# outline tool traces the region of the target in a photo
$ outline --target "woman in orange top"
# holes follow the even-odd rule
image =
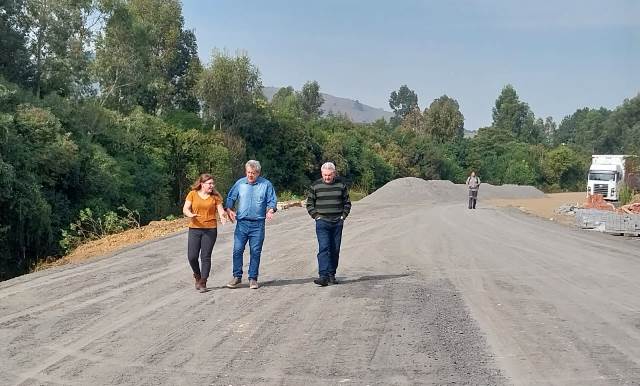
[[[217,230],[216,209],[222,224],[226,224],[226,214],[222,205],[222,196],[216,191],[213,177],[209,174],[201,174],[192,186],[192,190],[187,195],[183,208],[183,214],[190,219],[188,235],[188,260],[193,272],[195,280],[195,288],[204,293],[207,289],[206,284],[211,268],[211,253],[217,237]],[[200,266],[197,258],[200,258]]]

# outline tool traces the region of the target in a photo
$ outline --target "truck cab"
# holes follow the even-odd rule
[[[624,175],[625,155],[593,155],[591,164],[588,175],[587,190],[587,194],[601,194],[605,200],[612,201],[618,201],[619,197],[620,184],[624,181]]]

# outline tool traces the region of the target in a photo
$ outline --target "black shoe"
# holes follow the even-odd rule
[[[330,275],[328,281],[330,284],[334,285],[339,284],[339,283],[336,278],[335,275]]]
[[[319,277],[321,278],[314,279],[313,282],[318,285],[323,287],[328,285],[329,281],[328,278],[324,277]]]

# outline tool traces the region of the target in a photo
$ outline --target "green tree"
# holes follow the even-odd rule
[[[540,120],[538,124],[543,126],[542,130],[545,144],[552,144],[555,134],[557,130],[557,125],[551,116],[547,116],[543,122]]]
[[[0,56],[0,75],[9,81],[16,83],[24,87],[30,87],[33,74],[33,68],[29,57],[30,55],[27,46],[29,27],[27,23],[27,19],[22,11],[26,0],[4,0],[0,2],[0,37],[0,52],[5,53]]]
[[[403,131],[409,131],[415,133],[421,134],[425,134],[426,130],[426,126],[425,117],[417,106],[414,109],[405,114],[400,126],[396,130]]]
[[[298,117],[302,116],[302,109],[298,98],[293,87],[289,86],[280,88],[274,95],[271,101],[271,105],[274,111],[278,114],[285,115],[289,117]]]
[[[448,142],[461,139],[464,134],[464,117],[460,111],[458,102],[454,99],[444,95],[442,97],[435,99],[424,113],[426,132],[439,142]]]
[[[574,144],[582,148],[588,152],[594,153],[601,152],[608,153],[613,151],[615,146],[613,143],[615,140],[609,136],[606,121],[612,112],[604,108],[596,109],[583,108],[578,110],[570,116],[565,117],[554,134],[552,142],[555,146]]]
[[[610,115],[605,123],[605,135],[598,150],[601,152],[607,152],[623,154],[640,154],[640,94],[633,98],[624,100],[623,104],[615,109]]]
[[[390,94],[389,103],[390,108],[394,111],[395,116],[393,121],[397,124],[400,124],[408,113],[409,113],[418,107],[418,97],[416,93],[405,85],[402,85],[398,91],[394,91]]]
[[[529,143],[540,143],[543,139],[542,127],[535,126],[535,118],[527,103],[521,102],[513,86],[507,85],[502,90],[495,103],[492,113],[494,127],[512,132],[517,139]]]
[[[107,16],[105,27],[96,42],[96,59],[94,68],[100,83],[103,103],[108,106],[126,112],[130,111],[136,106],[142,106],[146,112],[157,115],[164,114],[176,109],[195,112],[199,108],[194,88],[201,68],[197,53],[197,47],[195,37],[192,31],[185,30],[181,4],[178,0],[131,0],[127,2],[110,2],[105,4],[104,11]]]
[[[74,1],[60,0],[25,0],[23,11],[29,27],[28,36],[28,48],[33,61],[33,92],[38,98],[53,91],[63,96],[80,95],[88,91],[90,80],[88,68],[90,60],[90,54],[88,50],[91,40],[91,31],[87,21],[94,12],[94,2],[90,0],[78,0]]]
[[[149,68],[150,54],[146,46],[147,38],[145,29],[136,19],[125,3],[115,2],[108,8],[104,10],[107,16],[104,28],[98,37],[96,43],[96,58],[94,64],[94,71],[100,84],[101,94],[101,103],[110,108],[122,111],[131,111],[135,106],[140,104],[144,90],[150,78],[147,69]]]
[[[588,156],[581,154],[568,146],[560,146],[547,152],[542,161],[542,170],[547,183],[551,190],[582,190],[585,181],[584,177],[588,168]]]
[[[309,81],[304,84],[301,91],[297,95],[298,101],[303,113],[307,119],[318,117],[323,113],[321,107],[324,102],[324,98],[321,94],[319,85],[317,81]]]
[[[198,85],[198,95],[204,103],[203,110],[205,118],[225,130],[237,131],[244,114],[249,114],[254,111],[259,100],[264,100],[259,70],[251,63],[250,59],[245,53],[241,53],[234,57],[222,52],[215,51],[210,65],[203,70]]]
[[[468,151],[467,164],[469,168],[479,173],[485,181],[489,182],[500,183],[503,175],[497,167],[499,158],[503,156],[507,151],[510,145],[517,141],[511,131],[504,129],[491,126],[490,127],[480,128],[471,142]]]
[[[14,112],[0,114],[0,186],[0,239],[6,240],[7,245],[0,249],[0,280],[26,271],[35,258],[57,251],[56,239],[59,235],[58,227],[65,222],[69,209],[69,203],[66,193],[74,183],[70,179],[79,165],[78,159],[79,149],[59,120],[48,110],[23,104],[19,104]]]
[[[193,113],[200,113],[200,104],[197,95],[197,84],[198,78],[202,70],[202,66],[198,57],[196,37],[193,31],[189,30],[182,30],[180,39],[178,43],[178,54],[173,62],[168,64],[167,73],[171,87],[170,88],[169,99],[165,110],[175,109]]]

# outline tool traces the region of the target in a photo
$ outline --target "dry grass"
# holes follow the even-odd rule
[[[54,259],[50,258],[39,261],[31,271],[38,271],[52,267],[83,261],[96,256],[104,255],[141,242],[155,239],[181,231],[186,229],[188,221],[185,217],[177,220],[167,221],[153,221],[147,225],[139,228],[132,229],[81,245],[68,255],[58,259]]]
[[[570,204],[578,206],[583,204],[586,200],[586,192],[570,192],[568,193],[559,193],[545,194],[545,196],[540,198],[518,199],[500,199],[488,200],[489,204],[501,207],[515,207],[527,213],[532,214],[550,220],[566,224],[572,224],[574,221],[574,216],[564,214],[560,214],[553,212],[558,208],[564,205]]]

